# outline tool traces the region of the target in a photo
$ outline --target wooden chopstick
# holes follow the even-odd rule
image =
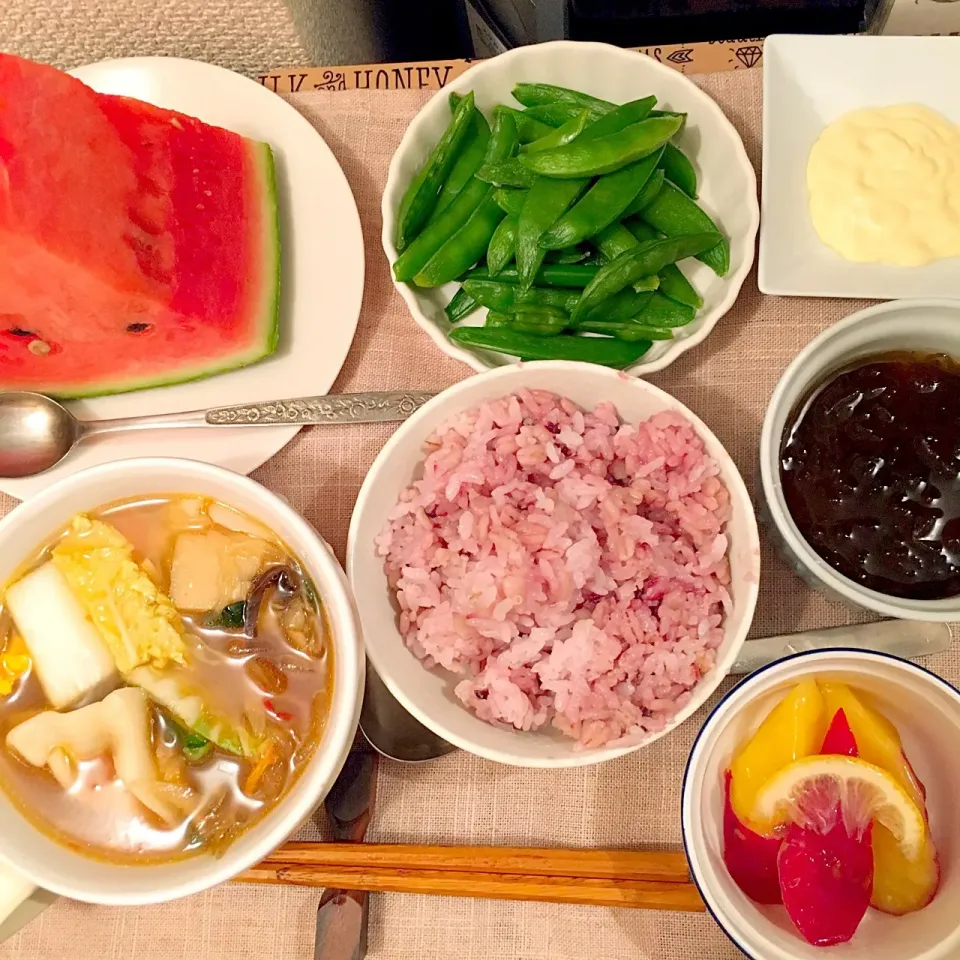
[[[247,882],[347,888],[381,892],[409,893],[681,911],[702,911],[703,903],[688,876],[684,856],[678,852],[570,850],[527,848],[465,847],[400,845],[304,843],[287,845],[237,879]]]
[[[651,851],[506,847],[347,843],[292,843],[280,847],[263,864],[279,863],[312,866],[357,867],[521,874],[546,877],[602,878],[644,881],[686,883],[691,880],[683,851]]]
[[[682,911],[701,911],[705,908],[693,883],[679,883],[590,878],[551,877],[464,871],[405,869],[378,867],[371,868],[269,864],[263,863],[236,878],[244,882],[286,884],[319,887],[335,887],[370,891],[545,902]]]

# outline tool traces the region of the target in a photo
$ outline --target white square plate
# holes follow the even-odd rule
[[[921,297],[960,297],[960,260],[953,258],[911,268],[879,263],[865,264],[848,262],[826,246],[815,233],[808,210],[806,169],[809,152],[825,126],[853,109],[919,102],[939,112],[954,123],[960,124],[960,37],[776,36],[766,39],[764,51],[763,154],[758,285],[767,294],[889,299]]]

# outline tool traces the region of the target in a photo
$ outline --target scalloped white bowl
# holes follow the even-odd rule
[[[474,91],[477,105],[488,117],[496,104],[514,104],[510,91],[518,81],[543,82],[575,88],[618,104],[654,93],[659,107],[689,114],[678,144],[691,157],[699,177],[699,203],[731,241],[731,266],[725,278],[717,277],[708,267],[694,260],[685,261],[682,269],[703,297],[704,305],[694,322],[677,330],[674,340],[655,343],[643,359],[627,370],[638,375],[662,369],[705,339],[733,304],[754,261],[759,215],[756,176],[738,133],[716,103],[685,76],[647,56],[605,44],[560,41],[519,48],[475,66],[434,95],[411,122],[391,162],[382,202],[382,245],[391,266],[398,256],[394,241],[396,214],[404,191],[450,122],[449,93]],[[451,328],[443,309],[459,286],[452,283],[430,291],[394,282],[414,318],[443,352],[479,371],[517,362],[515,358],[487,351],[472,352],[452,344],[446,335]],[[467,324],[483,322],[483,309],[465,320]]]

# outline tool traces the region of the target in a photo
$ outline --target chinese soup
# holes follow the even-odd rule
[[[77,517],[38,548],[0,593],[0,785],[28,819],[49,836],[88,855],[129,863],[157,862],[204,852],[219,853],[283,797],[313,754],[325,723],[332,691],[332,644],[320,599],[298,560],[272,532],[245,514],[210,499],[180,495],[118,502]]]

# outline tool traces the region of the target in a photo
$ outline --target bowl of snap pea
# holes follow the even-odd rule
[[[391,162],[382,205],[382,242],[396,285],[415,320],[443,351],[479,371],[522,360],[559,359],[593,362],[640,374],[657,371],[703,340],[732,305],[752,265],[759,218],[755,174],[737,132],[716,103],[686,77],[648,57],[605,44],[562,41],[518,48],[474,67],[437,93],[411,122]]]

